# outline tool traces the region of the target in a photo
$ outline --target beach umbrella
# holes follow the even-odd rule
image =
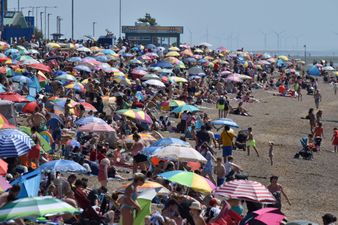
[[[187,105],[180,106],[176,108],[171,111],[173,113],[180,113],[185,111],[190,112],[194,112],[199,111],[199,108],[195,106],[186,104]]]
[[[7,49],[11,47],[10,46],[7,42],[1,41],[0,42],[0,50],[2,51]]]
[[[75,63],[73,62],[81,62],[82,60],[82,58],[80,57],[72,57],[68,59],[67,60],[67,61]]]
[[[168,100],[166,101],[161,103],[161,108],[162,110],[166,110],[169,111],[171,107],[175,107],[182,106],[186,104],[184,101],[176,100]]]
[[[97,109],[91,104],[87,102],[79,102],[79,104],[81,104],[84,108],[86,112],[93,111],[93,112],[97,112]]]
[[[252,80],[252,77],[249,76],[244,74],[240,74],[238,75],[240,79],[245,80]]]
[[[0,157],[17,157],[25,154],[28,153],[34,144],[33,140],[26,134],[23,132],[16,129],[1,129],[0,132]]]
[[[153,152],[151,156],[163,159],[180,161],[184,162],[195,161],[202,162],[206,162],[207,160],[197,151],[193,148],[189,146],[183,146],[171,144],[167,146],[160,148]]]
[[[0,175],[6,175],[8,170],[8,166],[7,162],[2,159],[0,159]]]
[[[160,88],[164,88],[165,86],[165,85],[162,81],[153,79],[149,79],[151,80],[148,80],[142,83],[145,84],[158,87]]]
[[[171,51],[167,53],[166,56],[167,57],[177,57],[181,55],[176,51]]]
[[[171,69],[174,67],[171,63],[165,61],[161,61],[155,64],[153,64],[149,67],[157,67]]]
[[[39,170],[44,171],[48,171],[67,172],[87,172],[87,170],[82,166],[78,163],[72,160],[68,160],[58,159],[60,160],[55,160],[47,162],[43,164],[39,167]]]
[[[93,122],[84,125],[78,128],[78,131],[83,132],[111,132],[115,131],[111,126],[106,123],[97,123]]]
[[[40,52],[38,50],[34,49],[30,49],[28,50],[29,54],[40,54]]]
[[[115,112],[117,113],[136,120],[142,122],[150,124],[154,123],[153,122],[149,115],[145,112],[141,110],[135,109],[122,109],[124,110],[119,110]]]
[[[32,80],[30,78],[23,75],[17,75],[13,76],[12,78],[9,78],[13,81],[12,82],[20,83],[21,84],[28,84],[32,82]]]
[[[19,54],[19,50],[18,49],[10,48],[8,49],[3,53],[8,56],[11,55]]]
[[[12,187],[12,185],[10,185],[6,179],[2,176],[0,176],[0,191],[1,193],[6,191]]]
[[[141,79],[142,80],[151,80],[149,79],[161,80],[161,79],[158,75],[154,74],[148,74],[144,75]]]
[[[169,80],[172,82],[177,83],[184,83],[188,82],[188,80],[182,77],[175,76],[171,76],[170,78],[169,76]]]
[[[31,82],[32,82],[30,78],[26,76],[22,75],[17,75],[13,76],[12,78],[9,78],[13,81],[11,82],[16,82],[22,84],[27,84]]]
[[[215,185],[208,179],[202,176],[195,173],[186,171],[177,170],[175,171],[171,171],[159,174],[157,175],[165,179],[170,181],[193,189],[193,190],[205,193],[210,193],[215,189]]]
[[[93,52],[98,52],[104,50],[101,48],[96,46],[92,46],[91,48],[90,46],[90,50]]]
[[[5,100],[11,101],[16,103],[29,102],[29,100],[19,94],[18,94],[14,92],[2,92],[4,93],[0,93],[0,99]]]
[[[331,66],[326,66],[322,68],[324,71],[336,71],[334,70],[336,69]]]
[[[30,64],[26,66],[28,67],[39,70],[45,72],[51,72],[51,68],[47,65],[45,65],[41,63],[38,63],[34,64]]]
[[[217,128],[217,126],[227,126],[237,128],[239,128],[239,126],[236,122],[231,119],[227,118],[221,118],[214,120],[209,123],[213,125]]]
[[[286,220],[286,216],[277,208],[264,208],[250,213],[248,213],[246,217],[242,219],[241,223],[238,225],[278,225],[285,224]]]
[[[320,75],[320,71],[316,65],[312,65],[308,70],[307,73],[310,75],[315,76],[319,76]]]
[[[167,50],[172,51],[176,51],[176,52],[181,50],[177,47],[173,46],[174,47],[171,47]]]
[[[182,60],[186,63],[195,63],[198,61],[196,59],[192,57],[187,57],[189,58],[185,58]]]
[[[108,62],[110,60],[107,56],[103,55],[100,55],[96,57],[96,60],[100,62]]]
[[[130,86],[131,86],[131,81],[123,75],[118,75],[120,76],[114,76],[113,79],[115,81],[121,85]]]
[[[200,67],[198,66],[194,66],[196,67],[193,67],[188,70],[189,75],[201,75],[201,76],[205,75],[205,74],[204,70]]]
[[[26,59],[21,61],[21,64],[26,65],[39,64],[40,62],[35,59],[31,58],[33,59]]]
[[[314,225],[318,225],[320,224],[311,221],[305,220],[294,220],[296,221],[291,221],[286,224],[287,225],[311,225],[309,224]]]
[[[168,191],[169,194],[169,190],[167,189],[161,184],[157,182],[151,181],[145,181],[143,185],[137,187],[137,192],[142,192],[153,189],[163,189],[163,191]],[[125,184],[119,189],[123,190],[131,184],[132,183],[127,183],[129,184]]]
[[[278,59],[282,59],[284,61],[288,61],[289,60],[287,56],[284,55],[280,55],[279,57],[278,55]]]
[[[64,74],[60,75],[54,78],[57,80],[66,81],[77,81],[77,79],[73,76],[69,74]]]
[[[76,66],[73,68],[79,71],[82,71],[90,73],[91,71],[91,69],[87,66],[83,65],[80,65]]]
[[[87,92],[86,91],[85,87],[83,86],[84,85],[78,82],[73,82],[75,83],[71,83],[65,86],[66,89],[74,89],[76,91],[83,93]]]
[[[242,82],[243,81],[240,77],[239,74],[232,74],[228,76],[224,79],[227,81],[238,83]]]
[[[80,142],[76,141],[78,140],[73,139],[72,140],[68,140],[66,144],[67,145],[69,146],[76,147],[80,148],[81,146]]]
[[[22,112],[25,113],[30,113],[30,114],[34,113],[37,107],[39,107],[39,105],[35,102],[30,102],[28,103],[22,108]]]
[[[16,126],[10,124],[9,122],[4,115],[0,113],[0,129],[16,128]]]
[[[56,43],[51,42],[47,44],[46,47],[49,48],[55,49],[60,48],[62,47],[57,43]]]
[[[43,151],[48,152],[51,150],[51,147],[49,142],[39,133],[35,133],[37,136],[40,142],[41,148],[42,146]],[[26,126],[21,126],[20,125],[19,130],[23,132],[29,136],[32,137],[32,135],[31,128]]]
[[[146,44],[146,49],[155,50],[156,50],[157,47],[153,44],[148,44],[147,46]]]
[[[92,51],[88,48],[83,46],[76,49],[76,50],[80,52],[84,52],[91,53]]]
[[[53,197],[49,196],[42,197],[31,197],[19,199],[8,203],[0,209],[0,221],[4,222],[10,220],[21,218],[51,216],[67,214],[72,214],[79,213],[80,211],[67,203],[63,201]]]
[[[105,49],[101,51],[103,52],[102,53],[106,55],[112,55],[116,54],[115,51],[114,51],[110,49]]]
[[[171,145],[182,146],[186,146],[190,147],[191,145],[187,142],[180,140],[182,139],[174,138],[162,138],[157,141],[151,144],[150,146],[143,149],[143,153],[146,155],[151,155],[157,150],[163,147],[165,147]]]
[[[152,143],[157,140],[154,136],[151,135],[153,134],[147,133],[139,133],[140,136],[142,141],[149,143]],[[125,141],[130,142],[134,142],[133,137],[133,135],[128,135],[125,140]]]
[[[201,42],[203,43],[199,43],[198,46],[203,46],[208,48],[212,47],[212,44],[205,42]]]
[[[229,182],[225,182],[223,185],[218,187],[214,190],[214,194],[217,195],[223,196],[229,198],[233,198],[237,199],[250,201],[255,202],[265,203],[267,204],[277,202],[271,193],[265,186],[258,182],[249,180],[234,180]]]
[[[20,187],[20,191],[17,197],[19,198],[32,197],[38,196],[40,188],[41,176],[41,171],[37,169],[38,170],[31,171],[33,172],[26,173],[20,176],[13,181],[12,180],[11,185],[19,185]]]

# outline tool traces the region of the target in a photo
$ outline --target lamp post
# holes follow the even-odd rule
[[[93,22],[92,33],[93,39],[95,36],[95,28],[96,22]]]
[[[42,19],[44,12],[40,12],[40,28],[42,35],[43,33],[43,20]]]
[[[32,11],[30,10],[28,10],[28,16],[29,18]]]
[[[44,7],[44,29],[45,33],[44,31],[44,36],[47,36],[47,27],[46,29],[47,25],[47,16],[48,16],[47,12],[47,8],[57,8],[57,6],[51,6],[53,7],[45,6]],[[48,36],[47,38],[49,38]]]
[[[74,0],[70,0],[72,1],[71,4],[71,21],[72,19],[71,24],[71,35],[73,36],[71,36],[74,41]]]
[[[304,57],[305,65],[306,67],[307,55],[307,47],[305,43],[303,47],[304,47]]]
[[[47,30],[47,40],[49,40],[50,30],[50,16],[53,14],[49,13],[48,12],[47,21],[47,25],[48,23]]]
[[[119,0],[119,37],[121,40],[122,26],[122,24],[121,26],[122,22],[122,2],[123,1]]]

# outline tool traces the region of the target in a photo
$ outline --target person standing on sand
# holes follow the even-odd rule
[[[250,156],[250,147],[252,147],[255,151],[257,155],[258,158],[259,156],[259,154],[256,148],[256,141],[253,136],[252,129],[250,126],[248,129],[248,133],[247,148],[247,155]]]
[[[338,129],[336,128],[334,128],[333,131],[333,135],[331,141],[332,139],[332,144],[334,147],[334,151],[332,152],[337,153],[338,151]]]
[[[314,128],[316,125],[316,119],[313,111],[315,110],[312,108],[310,108],[307,116],[307,119],[309,119],[310,125],[310,132],[312,133]]]
[[[273,166],[273,152],[274,142],[270,141],[269,142],[269,151],[268,155],[270,160],[271,166]]]
[[[270,179],[270,185],[267,186],[268,189],[272,194],[275,198],[276,199],[276,203],[272,205],[269,205],[269,207],[272,207],[280,209],[282,208],[281,197],[281,195],[283,195],[287,201],[290,206],[291,204],[291,203],[284,191],[282,186],[278,183],[278,176],[271,176]]]
[[[214,173],[215,173],[217,178],[216,181],[217,186],[221,186],[225,182],[226,170],[221,157],[218,157],[216,160],[216,165],[214,169]]]
[[[233,138],[237,137],[236,136],[231,130],[230,132],[230,127],[228,126],[224,126],[224,129],[222,133],[221,132],[221,137],[223,148],[223,153],[224,163],[227,162],[228,157],[231,156],[232,156],[233,144]]]
[[[314,129],[313,136],[314,134],[314,139],[315,147],[317,151],[320,151],[320,147],[322,140],[323,137],[324,139],[324,131],[322,125],[322,123],[320,122],[318,122],[316,127]]]
[[[317,90],[315,90],[314,94],[314,98],[316,109],[320,108],[319,107],[319,103],[321,102],[321,97],[322,99],[320,91],[318,88]]]

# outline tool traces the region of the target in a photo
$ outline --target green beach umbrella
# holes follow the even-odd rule
[[[72,214],[79,213],[79,210],[75,208],[67,203],[56,198],[49,196],[45,196],[47,197],[42,197],[24,198],[16,200],[7,204],[0,209],[0,221],[2,222],[14,219],[32,217],[52,216],[59,215],[68,214],[68,213]]]
[[[40,143],[41,146],[43,151],[45,151],[42,153],[49,152],[51,149],[51,147],[47,140],[40,134],[38,133],[36,133],[39,139]],[[32,134],[31,129],[32,128],[24,126],[20,126],[19,129],[23,132],[30,136],[31,138]]]

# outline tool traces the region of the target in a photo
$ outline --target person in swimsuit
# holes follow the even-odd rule
[[[282,207],[281,199],[281,195],[283,195],[287,201],[290,206],[291,204],[291,203],[284,191],[282,186],[278,183],[278,176],[271,176],[270,179],[270,185],[266,187],[268,188],[268,189],[272,194],[275,198],[276,199],[276,203],[272,205],[268,206],[271,207],[273,207],[281,209]]]
[[[121,216],[121,225],[133,225],[134,221],[134,210],[135,208],[138,213],[141,209],[139,205],[136,200],[137,200],[137,187],[143,185],[145,181],[145,177],[144,174],[140,173],[135,173],[133,181],[130,185],[128,185],[125,191],[124,196],[122,200],[120,208]]]
[[[259,154],[256,148],[256,141],[253,136],[252,129],[250,126],[248,129],[248,134],[247,149],[247,154],[249,157],[250,153],[250,147],[252,147],[255,151],[257,155],[258,158],[259,156]]]

